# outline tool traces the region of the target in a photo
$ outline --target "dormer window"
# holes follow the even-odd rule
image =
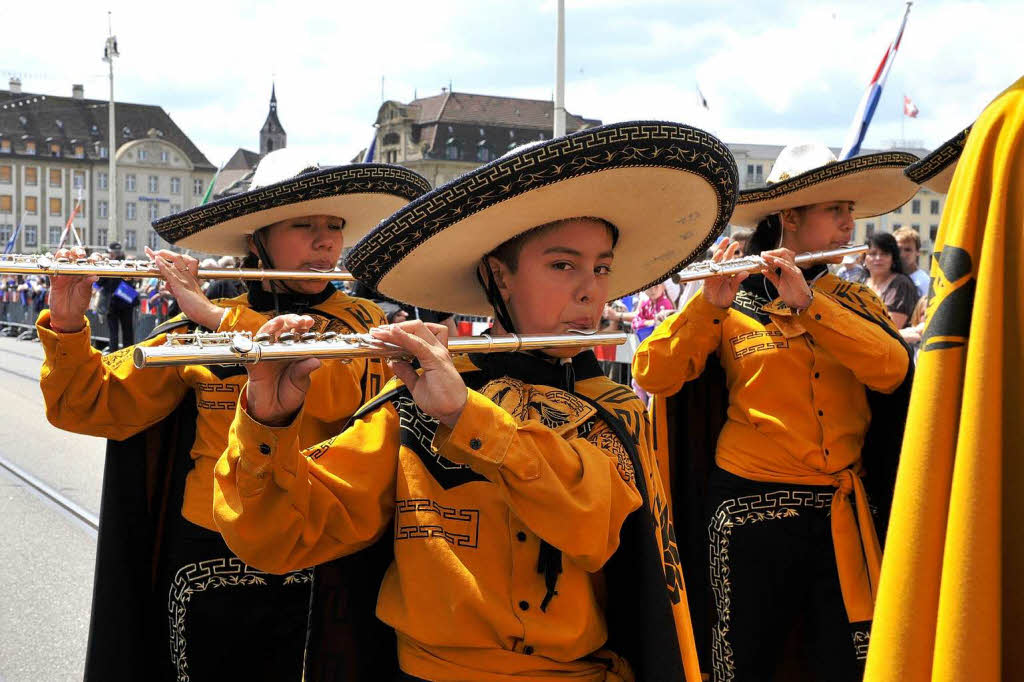
[[[129,127],[125,125],[122,129],[122,136],[126,138],[131,137],[131,131]]]
[[[93,135],[99,135],[100,133],[97,125],[96,124],[92,124],[90,128],[90,134]]]

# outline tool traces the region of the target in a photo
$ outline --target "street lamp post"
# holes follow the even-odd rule
[[[109,64],[110,96],[108,110],[109,143],[108,148],[109,173],[108,180],[108,243],[115,241],[120,242],[120,238],[117,220],[117,205],[116,146],[115,115],[114,82],[113,62],[115,57],[119,56],[116,37],[112,33],[110,26],[108,11],[108,36],[105,47],[103,60]]]
[[[566,113],[564,101],[565,79],[564,10],[564,0],[558,0],[557,5],[556,34],[556,68],[553,134],[556,138],[566,135]]]

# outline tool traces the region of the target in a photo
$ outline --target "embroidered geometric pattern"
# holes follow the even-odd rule
[[[971,129],[970,125],[953,138],[949,140],[923,159],[908,166],[904,172],[907,177],[918,184],[922,184],[940,173],[961,156]]]
[[[197,233],[209,227],[241,216],[282,206],[321,198],[363,193],[388,194],[412,200],[430,189],[429,184],[417,174],[400,167],[377,164],[360,164],[316,171],[257,190],[219,200],[196,208],[160,219],[153,223],[153,227],[161,237],[172,243]]]
[[[187,564],[179,568],[174,577],[168,596],[168,612],[170,631],[170,652],[177,671],[177,682],[190,682],[185,631],[188,605],[193,595],[207,590],[239,586],[267,586],[266,573],[250,567],[236,557],[221,557],[196,563]],[[312,569],[304,569],[286,574],[283,581],[284,586],[312,582]]]
[[[718,211],[714,227],[692,255],[674,267],[666,267],[667,272],[679,270],[703,252],[723,229],[734,205],[737,182],[737,168],[727,148],[717,139],[701,130],[686,126],[662,122],[638,122],[634,124],[596,127],[502,158],[466,174],[460,180],[438,188],[416,200],[362,239],[348,257],[346,265],[358,279],[373,287],[412,250],[453,223],[523,193],[574,177],[609,169],[629,167],[674,167],[699,175],[711,184],[717,193]]]
[[[424,498],[400,499],[396,501],[395,518],[395,541],[436,537],[441,537],[454,546],[476,548],[478,544],[479,521],[480,511],[476,509],[462,509],[444,506],[433,500]],[[438,523],[416,523],[422,519],[424,514],[437,517]],[[413,514],[412,523],[407,522],[408,514]]]
[[[717,682],[727,682],[735,679],[735,674],[732,649],[729,640],[731,591],[730,580],[729,547],[732,529],[737,526],[764,521],[791,518],[797,514],[800,507],[822,509],[830,507],[834,493],[830,491],[778,490],[770,492],[726,499],[717,507],[709,525],[710,555],[710,582],[716,608],[717,621],[712,629],[712,657],[713,679]]]

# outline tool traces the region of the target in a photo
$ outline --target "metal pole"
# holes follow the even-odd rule
[[[564,43],[565,39],[564,14],[564,0],[558,0],[557,5],[556,57],[556,74],[553,131],[554,138],[566,135],[566,112],[564,102],[565,80],[565,56]]]
[[[108,158],[108,244],[115,241],[120,242],[117,218],[118,210],[117,193],[116,158],[116,132],[113,61],[119,54],[117,48],[116,36],[112,34],[110,23],[110,12],[108,12],[108,36],[103,60],[109,64],[110,97],[108,107],[108,125],[109,131]]]

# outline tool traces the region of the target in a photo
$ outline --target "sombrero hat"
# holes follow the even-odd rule
[[[906,176],[914,182],[938,193],[947,193],[959,159],[963,150],[972,127],[969,126],[919,161],[910,165],[905,171]]]
[[[406,168],[382,164],[358,164],[322,167],[292,149],[282,149],[266,155],[258,164],[248,191],[180,212],[154,222],[153,227],[162,238],[175,245],[208,253],[243,256],[248,253],[247,236],[262,228],[282,220],[313,215],[329,215],[343,218],[346,243],[355,243],[382,219],[430,189],[427,179]]]
[[[838,200],[855,202],[853,214],[854,219],[876,216],[894,210],[911,199],[919,188],[903,174],[908,165],[919,159],[912,154],[895,151],[870,154],[839,161],[828,147],[822,144],[803,144],[786,146],[779,155],[766,182],[766,187],[741,191],[730,222],[734,225],[755,228],[761,220],[784,209]]]
[[[734,157],[721,141],[704,131],[674,122],[642,121],[599,126],[515,150],[440,187],[397,211],[356,245],[345,262],[356,277],[392,299],[426,308],[482,315],[491,315],[491,306],[475,275],[481,258],[502,243],[534,227],[562,219],[591,216],[615,224],[619,234],[609,292],[612,299],[641,290],[685,266],[705,251],[727,224],[736,198],[737,172]]]

